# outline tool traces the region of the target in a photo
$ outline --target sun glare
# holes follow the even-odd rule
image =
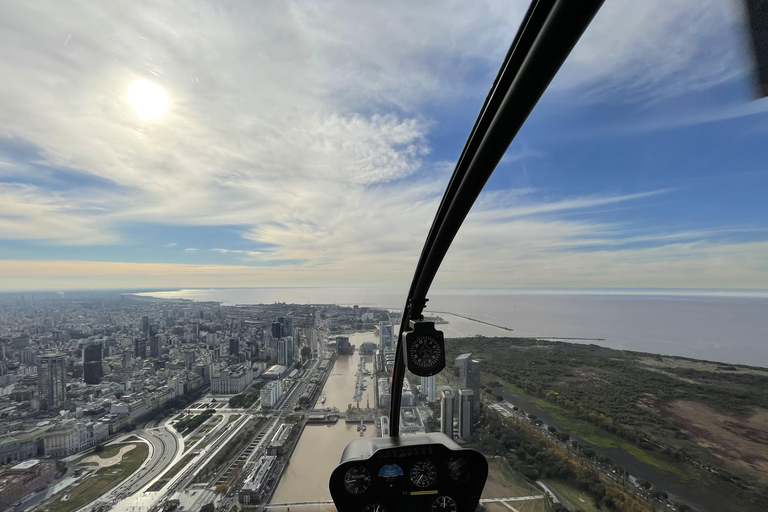
[[[131,85],[128,95],[128,100],[139,115],[144,120],[154,120],[160,118],[165,112],[168,106],[168,98],[166,92],[162,88],[157,85],[142,79],[135,82]]]

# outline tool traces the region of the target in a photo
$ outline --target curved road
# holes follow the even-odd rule
[[[180,450],[181,445],[176,436],[164,426],[135,432],[134,434],[151,444],[150,457],[138,470],[106,495],[102,497],[102,501],[106,501],[113,505],[117,502],[136,493],[148,485],[172,464]]]

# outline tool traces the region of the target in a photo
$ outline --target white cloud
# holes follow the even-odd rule
[[[749,63],[740,5],[735,2],[716,0],[682,0],[670,2],[665,0],[607,0],[552,84],[555,90],[569,90],[567,96],[568,102],[606,100],[615,102],[634,101],[645,101],[681,95],[694,91],[707,89],[746,74],[749,68]]]
[[[111,243],[117,241],[117,237],[109,231],[98,206],[94,203],[90,203],[71,198],[64,194],[47,192],[31,185],[8,183],[0,183],[0,239],[13,239],[46,240],[59,244],[85,245]]]
[[[166,247],[174,247],[178,245],[179,244],[175,243],[171,242],[171,243],[166,244]]]
[[[185,248],[184,251],[189,253],[192,252],[196,252],[200,250],[196,248]]]
[[[479,104],[526,8],[523,2],[397,2],[356,4],[336,2],[220,3],[203,1],[170,3],[14,2],[6,3],[0,27],[0,76],[13,78],[0,81],[0,124],[4,135],[40,148],[40,164],[65,167],[115,183],[111,190],[59,194],[33,185],[0,185],[0,239],[34,238],[64,243],[115,243],[115,226],[125,222],[162,222],[169,225],[244,226],[243,237],[258,243],[259,250],[216,248],[215,253],[238,255],[243,262],[272,264],[271,268],[101,265],[102,272],[169,272],[173,279],[223,285],[245,277],[259,283],[403,282],[409,279],[453,165],[430,161],[430,135],[442,128],[424,113],[460,98]],[[609,251],[604,247],[642,242],[633,227],[561,219],[564,214],[618,203],[633,205],[665,191],[543,199],[530,188],[484,194],[462,231],[446,264],[446,273],[471,284],[538,277],[541,283],[589,275],[574,248],[592,250],[599,265],[610,268],[612,254],[632,283],[645,264],[673,251],[629,249]],[[609,1],[555,83],[556,88],[583,91],[579,97],[672,94],[719,83],[743,71],[731,61],[737,53],[730,42],[703,60],[701,51],[721,29],[736,22],[716,4],[687,1],[669,5]],[[128,88],[138,78],[163,86],[170,98],[167,114],[153,123],[140,120],[127,101]],[[667,243],[710,258],[722,258],[712,245],[699,244],[689,232],[650,237],[644,242]],[[505,156],[505,162],[542,157],[539,151],[526,146]],[[68,275],[82,270],[62,263],[50,266]],[[734,269],[734,283],[750,272],[749,268]],[[27,170],[29,178],[43,179],[38,166]],[[530,266],[542,262],[547,278]],[[724,258],[736,262],[736,249]],[[714,269],[700,265],[702,276]]]

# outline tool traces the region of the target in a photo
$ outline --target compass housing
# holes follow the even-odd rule
[[[433,376],[440,372],[445,366],[445,346],[443,333],[435,328],[435,322],[420,320],[411,322],[411,330],[405,332],[403,337],[405,362],[408,369],[412,374],[423,377]]]

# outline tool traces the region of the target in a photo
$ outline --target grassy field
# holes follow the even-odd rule
[[[592,345],[522,338],[474,338],[446,339],[446,359],[451,360],[461,353],[471,352],[483,370],[481,400],[491,400],[506,390],[516,393],[553,419],[559,431],[595,447],[599,453],[603,449],[625,451],[655,475],[653,485],[695,503],[716,503],[722,509],[763,512],[768,501],[768,458],[768,369],[619,350]],[[516,458],[514,468],[527,476],[546,471],[543,467],[529,468],[525,456]],[[488,453],[500,453],[499,443],[483,437]],[[454,381],[451,371],[443,371],[444,379]],[[558,479],[558,474],[550,471],[549,478]]]
[[[674,462],[656,455],[652,452],[646,451],[614,434],[610,433],[587,421],[575,417],[570,411],[550,402],[530,395],[518,387],[507,383],[506,386],[509,391],[520,395],[546,412],[554,419],[560,429],[569,432],[573,435],[595,446],[602,448],[620,448],[625,450],[642,462],[653,466],[660,470],[675,474],[686,480],[689,476],[683,464]]]
[[[223,416],[218,415],[213,417],[209,422],[205,424],[203,428],[190,438],[185,440],[185,447],[184,452],[188,451],[197,443],[209,432],[215,428],[221,421],[223,418]],[[210,440],[194,448],[201,449],[205,446],[210,443]]]
[[[102,458],[108,458],[117,453],[119,449],[130,444],[134,444],[135,448],[124,454],[121,462],[114,466],[103,468],[86,478],[69,492],[70,497],[66,502],[59,499],[55,500],[48,508],[51,512],[71,512],[78,509],[100,497],[120,483],[137,470],[148,455],[148,448],[145,443],[125,443],[114,445],[98,455]]]
[[[534,488],[522,477],[509,470],[500,459],[488,459],[489,473],[483,493],[481,498],[491,498],[514,497],[537,495],[543,494]],[[547,512],[546,499],[536,500],[515,502],[511,504],[520,512]],[[483,505],[490,511],[510,511],[505,505],[498,503],[487,503]]]
[[[592,498],[585,493],[581,491],[571,484],[559,481],[552,481],[548,480],[544,483],[561,496],[569,501],[576,508],[584,512],[602,512],[603,509],[596,508]]]
[[[222,428],[214,435],[210,437],[206,440],[196,447],[196,449],[201,450],[215,441],[226,431]]]

